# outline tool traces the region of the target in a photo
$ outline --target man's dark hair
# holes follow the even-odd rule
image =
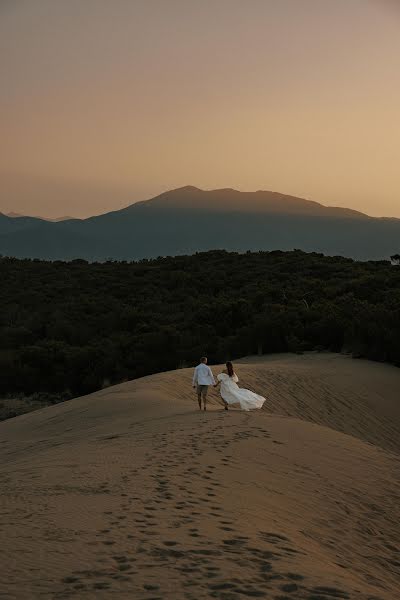
[[[203,356],[204,357],[201,357],[200,361],[201,363],[206,362],[207,362],[207,357]]]

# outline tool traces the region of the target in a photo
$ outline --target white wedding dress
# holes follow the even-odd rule
[[[239,380],[235,373],[231,378],[227,373],[222,373],[217,376],[217,380],[221,382],[220,392],[223,399],[227,404],[240,404],[241,409],[247,411],[261,408],[266,400],[265,398],[249,390],[243,388],[239,388],[237,384]]]

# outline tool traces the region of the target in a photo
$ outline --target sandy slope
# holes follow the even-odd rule
[[[190,369],[162,374],[123,384],[64,404],[37,411],[0,424],[1,482],[0,598],[19,599],[103,598],[132,599],[270,598],[276,600],[330,600],[344,598],[395,600],[400,596],[400,465],[399,442],[400,408],[400,369],[334,355],[281,356],[243,359],[237,367],[242,382],[268,397],[266,410],[250,414],[232,410],[222,412],[215,395],[207,413],[197,411],[190,385]]]

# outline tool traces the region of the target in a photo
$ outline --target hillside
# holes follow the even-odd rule
[[[400,526],[399,438],[400,416],[397,394],[400,384],[400,371],[392,367],[353,360],[339,355],[309,355],[305,356],[274,356],[265,360],[250,358],[238,362],[237,371],[242,382],[268,397],[265,409],[254,413],[223,411],[213,391],[208,412],[199,412],[190,386],[191,370],[174,371],[129,382],[0,424],[2,501],[0,554],[2,567],[0,595],[8,599],[29,600],[45,598],[171,600],[217,598],[226,600],[244,597],[307,600],[395,600],[400,584],[399,546]]]
[[[357,262],[343,258],[293,252],[248,253],[239,254],[216,251],[196,255],[128,263],[47,262],[0,258],[0,401],[0,419],[43,403],[50,403],[90,393],[109,385],[155,373],[192,365],[205,352],[214,363],[251,354],[329,350],[400,365],[400,269],[387,262]],[[12,401],[21,398],[19,405]]]
[[[246,355],[329,350],[400,365],[400,269],[387,262],[358,262],[340,257],[326,257],[301,251],[239,254],[217,251],[187,256],[129,263],[47,262],[0,258],[0,419],[36,406],[90,393],[109,385],[159,372],[192,365],[205,352],[214,363]],[[19,407],[12,401],[21,398]]]
[[[384,259],[397,252],[400,233],[400,220],[373,218],[351,209],[324,206],[316,202],[268,191],[244,192],[228,189],[205,191],[189,185],[179,189],[166,192],[153,199],[136,203],[124,209],[85,219],[75,219],[58,222],[49,222],[31,218],[13,218],[0,215],[0,254],[9,256],[69,260],[76,258],[105,261],[109,259],[128,260],[170,255],[182,255],[219,248],[239,252],[265,250],[291,250],[296,248],[333,255],[341,255],[359,259]]]

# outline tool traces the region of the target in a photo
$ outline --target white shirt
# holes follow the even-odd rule
[[[193,385],[214,385],[215,383],[214,377],[212,372],[209,366],[204,363],[200,363],[195,369],[193,379]]]

